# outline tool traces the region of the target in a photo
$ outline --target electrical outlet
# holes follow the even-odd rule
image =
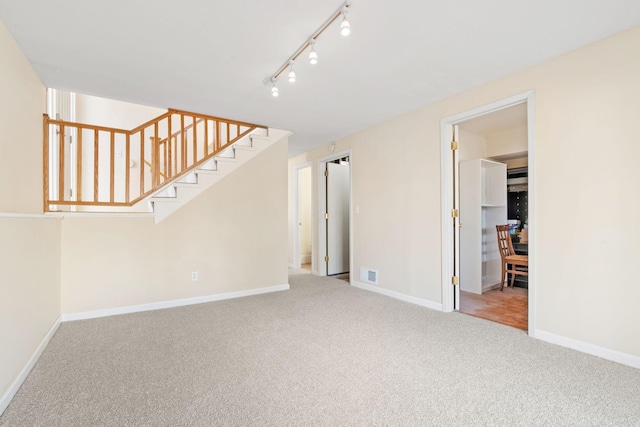
[[[191,280],[193,281],[197,281],[198,279],[198,273],[199,272],[195,271],[191,273]]]

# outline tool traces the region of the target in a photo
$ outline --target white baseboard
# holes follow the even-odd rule
[[[58,328],[61,322],[61,318],[58,317],[33,354],[18,376],[0,399],[0,415],[4,412],[22,384],[29,374]]]
[[[253,289],[248,290],[190,298],[153,303],[107,309],[92,311],[63,314],[61,317],[63,322],[90,319],[116,315],[141,312],[169,308],[191,305],[236,298],[261,294],[279,291],[289,290],[289,284]]]
[[[490,285],[483,285],[482,289],[482,293],[492,290],[501,288],[500,287],[500,283],[496,283],[498,284]]]
[[[311,255],[310,254],[308,255],[302,255],[300,256],[301,262],[301,264],[310,264],[312,259]]]
[[[404,294],[379,287],[351,280],[351,285],[361,289],[378,293],[387,296],[400,300],[421,306],[435,310],[442,311],[443,308],[441,303],[436,303],[431,301],[416,297],[411,296]]]
[[[640,357],[581,341],[565,337],[537,329],[535,331],[535,338],[554,344],[565,347],[625,365],[639,369],[640,369]]]
[[[63,219],[63,216],[55,214],[40,214],[18,213],[14,213],[0,212],[0,218],[37,218],[44,219]]]

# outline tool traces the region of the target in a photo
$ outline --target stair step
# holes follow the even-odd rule
[[[227,162],[232,163],[236,163],[239,161],[234,157],[224,157],[216,156],[215,159],[217,161]]]
[[[200,174],[207,175],[221,175],[221,172],[217,170],[209,169],[196,169],[195,172],[196,175]]]
[[[181,188],[198,188],[201,186],[196,182],[182,182],[178,181],[173,184],[174,187]]]
[[[150,200],[155,203],[156,202],[163,202],[174,203],[178,203],[181,201],[176,197],[152,197]]]
[[[265,140],[270,140],[270,137],[268,136],[256,134],[252,134],[250,137],[250,139]]]
[[[250,151],[255,149],[254,148],[253,145],[242,145],[236,144],[235,146],[234,144],[234,149],[237,150],[246,150]]]

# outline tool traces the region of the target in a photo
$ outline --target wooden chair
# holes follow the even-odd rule
[[[511,287],[513,288],[516,275],[528,276],[528,255],[517,255],[514,250],[513,247],[510,234],[510,225],[496,225],[499,249],[502,262],[502,271],[500,291],[503,291],[507,273],[512,273],[511,280]]]

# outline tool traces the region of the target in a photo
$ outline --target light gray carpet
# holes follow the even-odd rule
[[[0,420],[1,426],[138,426],[287,425],[617,426],[640,425],[640,371],[532,339],[522,331],[457,313],[445,314],[354,288],[343,281],[293,273],[289,291],[186,307],[67,323],[62,325]]]

